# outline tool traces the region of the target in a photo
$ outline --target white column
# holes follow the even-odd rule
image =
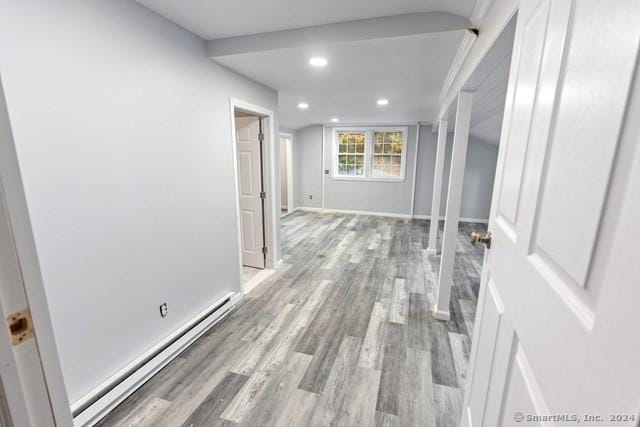
[[[439,224],[440,208],[442,189],[442,182],[446,149],[448,122],[447,120],[440,120],[438,126],[438,136],[434,175],[434,182],[432,200],[429,239],[427,254],[432,255],[437,254],[437,248]]]
[[[436,306],[434,310],[435,318],[441,320],[448,320],[450,316],[449,309],[451,290],[453,279],[454,263],[463,185],[465,165],[466,160],[472,104],[472,92],[460,92],[458,96],[451,163],[444,229],[442,243],[442,249],[437,289]]]

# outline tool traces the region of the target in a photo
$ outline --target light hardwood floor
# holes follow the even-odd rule
[[[484,225],[461,223],[449,322],[434,321],[431,311],[434,299],[434,277],[438,268],[438,257],[428,257],[425,250],[428,238],[428,221],[352,215],[296,212],[282,219],[284,266],[245,298],[236,309],[107,416],[100,424],[106,426],[215,426],[219,425],[274,426],[339,425],[368,426],[456,426],[459,420],[479,284],[483,251],[468,244],[469,232],[486,229]]]

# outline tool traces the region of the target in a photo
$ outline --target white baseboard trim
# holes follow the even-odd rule
[[[257,287],[268,277],[275,272],[275,269],[263,269],[262,271],[253,276],[250,280],[243,284],[243,290],[244,294],[247,294],[253,290]],[[278,262],[281,263],[281,260]],[[277,264],[276,267],[277,269]]]
[[[389,213],[382,212],[364,211],[347,210],[339,209],[327,209],[307,207],[299,207],[294,210],[301,211],[309,212],[328,213],[334,213],[351,214],[360,215],[377,216],[388,217],[403,218],[410,219],[411,215],[407,214]]]
[[[295,207],[292,211],[318,212],[321,213],[337,213],[361,215],[376,216],[410,219],[430,219],[430,215],[415,215],[395,213],[382,212],[336,209],[325,208],[325,209],[313,207]],[[488,220],[486,219],[468,218],[464,217],[458,219],[461,222],[488,224]],[[444,215],[439,220],[445,220]]]
[[[459,222],[477,223],[484,224],[488,224],[488,219],[469,218],[465,217],[461,217],[460,219],[459,217]],[[413,215],[414,220],[415,219],[425,219],[430,220],[432,216],[428,215]],[[445,220],[445,216],[441,216],[438,220]]]
[[[413,217],[409,214],[391,213],[384,212],[366,211],[349,210],[337,209],[328,209],[326,208],[321,211],[327,213],[334,213],[351,214],[358,215],[377,216],[386,217],[401,218],[410,219]]]
[[[312,207],[297,207],[292,211],[296,211],[315,212],[321,212],[323,211],[322,208]]]
[[[438,320],[449,321],[450,317],[450,313],[448,310],[444,311],[439,310],[436,308],[434,308],[434,318]]]
[[[140,387],[149,379],[174,359],[190,345],[220,320],[224,318],[243,297],[242,293],[229,293],[199,313],[195,317],[137,358],[118,372],[71,405],[71,411],[75,412],[87,404],[100,392],[137,366],[143,361],[170,342],[175,341],[161,352],[134,371],[118,384],[81,412],[74,417],[74,426],[92,426]],[[217,306],[221,307],[203,320],[199,320]],[[228,298],[229,302],[224,303]]]

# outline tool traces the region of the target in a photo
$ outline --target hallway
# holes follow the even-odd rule
[[[283,248],[285,265],[251,293],[232,313],[126,400],[99,424],[105,426],[160,425],[164,426],[263,425],[456,425],[460,413],[481,268],[483,250],[468,244],[468,234],[475,229],[484,229],[483,225],[463,223],[460,228],[450,322],[434,321],[430,310],[433,305],[433,277],[438,265],[426,257],[428,221],[352,215],[297,212],[283,219]]]

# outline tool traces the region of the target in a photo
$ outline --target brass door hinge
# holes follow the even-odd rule
[[[12,314],[7,317],[7,321],[10,333],[12,345],[17,345],[33,337],[33,326],[28,308],[23,310]]]
[[[258,138],[259,142],[263,142],[264,140],[264,133],[260,132],[259,134],[258,132]]]
[[[262,249],[262,253],[265,254],[269,253],[268,252],[268,249],[265,245]]]
[[[260,198],[262,199],[266,199],[266,192],[262,191],[264,192],[260,192]]]

